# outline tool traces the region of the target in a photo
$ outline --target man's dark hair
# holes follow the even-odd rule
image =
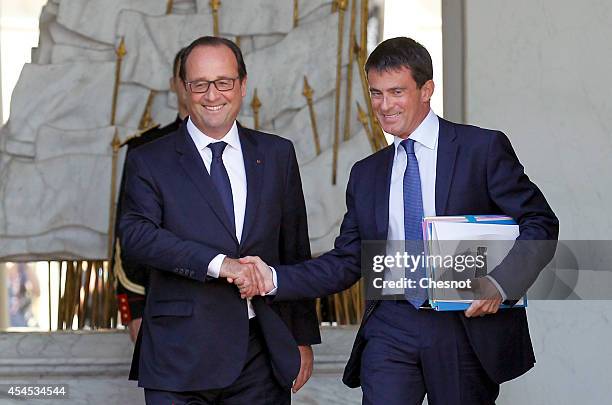
[[[237,62],[239,79],[242,81],[247,75],[245,63],[240,48],[232,41],[224,38],[211,36],[204,36],[195,40],[188,46],[185,49],[181,59],[180,70],[180,78],[185,82],[187,81],[186,76],[186,62],[190,54],[196,47],[203,46],[213,46],[211,47],[226,46],[231,50],[235,56]]]
[[[411,72],[412,77],[420,89],[428,80],[433,80],[433,70],[431,57],[427,49],[415,40],[405,37],[397,37],[386,40],[379,44],[369,56],[366,62],[365,69],[366,73],[373,69],[379,72],[400,69],[403,67],[408,68]]]
[[[178,77],[180,72],[180,68],[186,48],[183,48],[179,50],[175,56],[173,63],[173,68],[172,72],[173,74],[173,78],[174,78]]]

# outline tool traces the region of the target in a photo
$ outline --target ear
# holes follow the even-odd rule
[[[435,87],[433,80],[427,80],[423,85],[420,90],[421,92],[421,102],[429,102],[433,94]]]
[[[247,76],[246,76],[241,80],[240,84],[241,90],[241,95],[243,98],[246,97],[247,91]]]

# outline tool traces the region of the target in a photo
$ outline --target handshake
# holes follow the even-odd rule
[[[257,256],[249,256],[239,259],[233,259],[225,256],[221,266],[219,277],[226,278],[228,282],[236,285],[240,292],[241,298],[250,298],[256,295],[264,296],[275,288],[270,267]]]

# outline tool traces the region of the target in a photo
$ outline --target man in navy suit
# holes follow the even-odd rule
[[[243,258],[240,262],[256,264],[266,282],[266,289],[277,301],[325,296],[346,289],[360,278],[361,242],[372,240],[394,240],[417,241],[422,238],[421,221],[424,215],[506,214],[519,223],[520,236],[506,259],[487,276],[476,280],[480,297],[464,312],[437,312],[427,307],[427,291],[422,289],[406,289],[399,300],[373,300],[368,303],[343,379],[349,387],[362,386],[364,404],[420,404],[427,393],[429,404],[493,404],[499,393],[499,384],[525,373],[535,362],[524,308],[498,310],[504,299],[515,300],[523,295],[552,256],[558,235],[558,221],[541,192],[527,177],[506,136],[502,132],[452,123],[437,117],[429,107],[434,88],[431,58],[426,49],[414,40],[404,37],[385,40],[373,51],[365,65],[373,108],[383,129],[395,136],[394,143],[354,165],[347,185],[346,198],[347,209],[333,250],[315,259],[293,266],[266,266],[262,258]],[[248,275],[235,281],[239,287]],[[536,241],[550,241],[543,245]]]
[[[232,280],[245,274],[257,275],[254,266],[237,262],[240,256],[256,255],[273,264],[294,264],[310,258],[305,206],[296,157],[291,142],[276,136],[243,128],[236,121],[246,90],[246,70],[240,49],[231,41],[215,37],[201,37],[186,48],[179,72],[189,94],[187,107],[189,115],[177,131],[131,151],[127,164],[127,175],[120,230],[121,248],[126,259],[151,267],[147,300],[132,363],[132,376],[137,376],[148,404],[286,404],[290,402],[290,389],[297,391],[308,379],[312,370],[312,344],[321,342],[313,300],[270,306],[261,295],[244,301]],[[250,285],[251,294],[259,293],[257,283]]]

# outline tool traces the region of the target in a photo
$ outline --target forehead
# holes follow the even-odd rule
[[[187,80],[202,79],[207,79],[211,80],[221,77],[236,77],[238,74],[238,68],[236,58],[233,52],[227,46],[222,45],[218,46],[199,46],[193,49],[186,59],[185,64]]]
[[[416,86],[416,83],[412,77],[411,70],[407,66],[394,69],[388,69],[384,70],[370,69],[367,74],[368,82],[371,88],[375,88],[379,90],[402,87],[406,87],[411,88]]]

